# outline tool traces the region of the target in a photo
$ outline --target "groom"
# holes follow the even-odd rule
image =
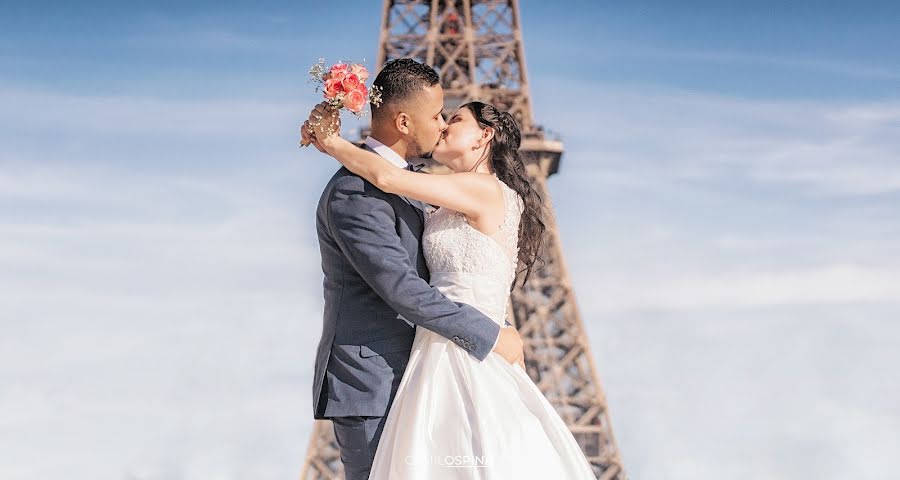
[[[512,364],[522,357],[522,341],[514,326],[502,327],[472,306],[451,301],[428,283],[429,274],[420,242],[424,226],[423,202],[382,191],[342,166],[327,183],[318,204],[316,222],[324,276],[325,303],[322,335],[316,357],[313,390],[314,419],[331,418],[347,480],[367,480],[384,423],[409,359],[416,324],[449,339],[481,362],[494,350]],[[437,73],[429,66],[404,57],[387,63],[372,83],[383,88],[381,105],[372,107],[371,133],[363,145],[401,168],[418,169],[407,162],[429,156],[446,126],[442,117],[443,93]],[[324,151],[314,137],[309,137],[304,128],[304,139]]]

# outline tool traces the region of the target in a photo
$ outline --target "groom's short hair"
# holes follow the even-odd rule
[[[423,90],[441,82],[438,73],[430,66],[410,58],[399,58],[387,62],[378,74],[373,82],[373,86],[381,87],[381,104],[377,106],[369,104],[373,115],[373,120],[395,111],[396,107],[413,98]]]

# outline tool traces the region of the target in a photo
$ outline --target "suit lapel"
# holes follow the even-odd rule
[[[424,206],[423,202],[417,200],[411,199],[406,200],[412,204],[415,208],[420,219],[424,226],[425,217],[425,213]],[[405,198],[407,197],[402,197]]]

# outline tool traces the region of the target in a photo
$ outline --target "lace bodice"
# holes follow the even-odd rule
[[[437,287],[449,298],[475,306],[502,325],[505,318],[509,289],[515,274],[518,252],[518,234],[519,224],[524,205],[520,196],[493,174],[503,191],[505,210],[504,218],[498,230],[489,236],[470,225],[463,214],[443,207],[427,213],[422,241],[423,251],[431,276],[431,284]]]

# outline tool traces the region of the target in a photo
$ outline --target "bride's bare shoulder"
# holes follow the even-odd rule
[[[502,186],[502,182],[493,173],[471,172],[455,173],[454,175],[467,175],[467,181],[478,184],[482,199],[477,208],[464,214],[467,222],[473,227],[485,234],[489,234],[503,221],[505,214],[505,193]]]

